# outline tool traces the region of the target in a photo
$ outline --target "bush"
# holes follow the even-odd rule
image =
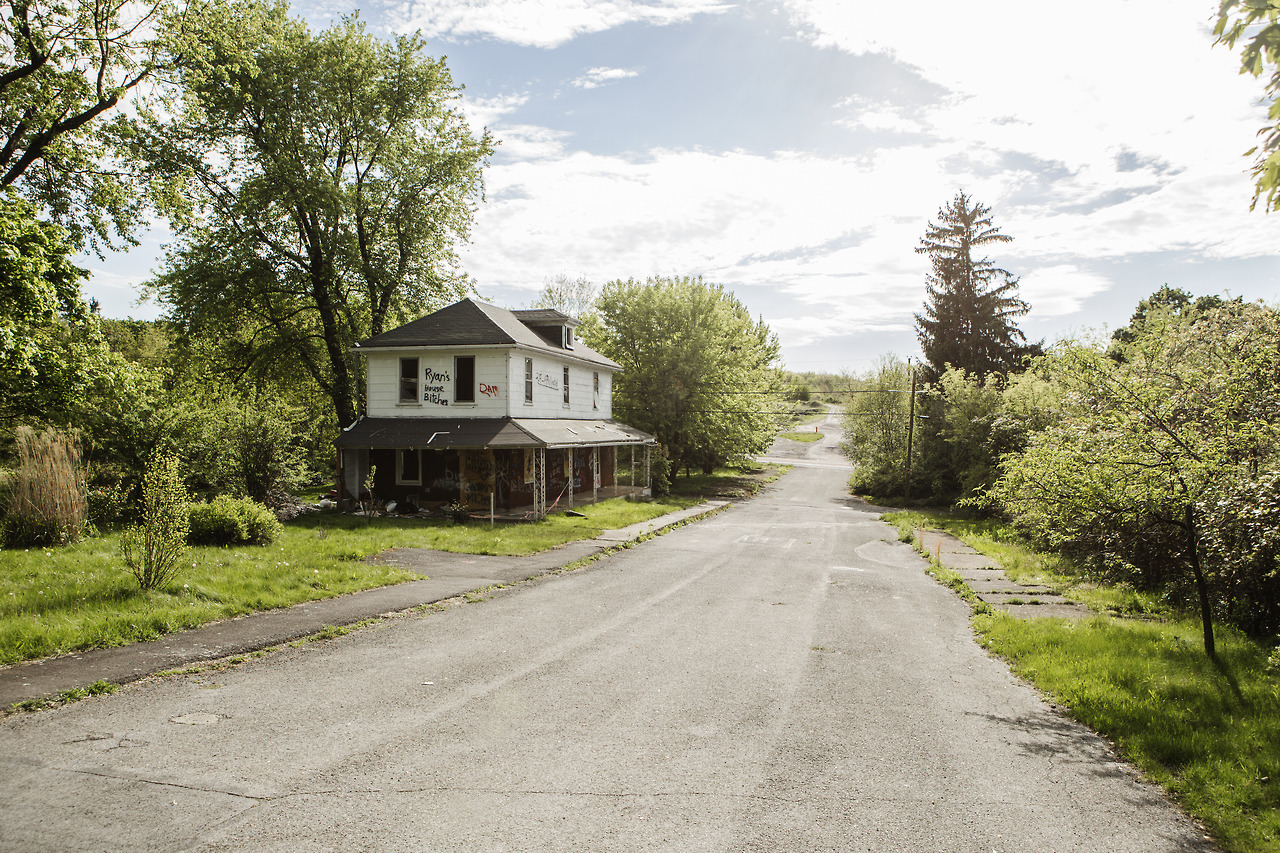
[[[187,496],[176,455],[156,453],[151,457],[143,482],[143,507],[140,525],[131,526],[121,537],[120,543],[123,559],[143,590],[160,588],[175,577],[180,562],[186,553],[185,541],[188,530]]]
[[[3,534],[5,543],[11,545],[47,545],[73,542],[80,538],[87,521],[86,483],[80,464],[80,452],[73,437],[50,429],[38,434],[29,427],[19,426],[15,433],[18,467],[12,479]]]
[[[126,493],[120,485],[114,486],[96,486],[90,489],[87,494],[88,517],[91,522],[100,526],[116,524],[124,517],[128,508]]]
[[[281,534],[282,526],[270,510],[250,499],[220,496],[208,503],[194,503],[188,506],[189,531],[187,537],[188,543],[195,545],[268,545]]]
[[[659,445],[652,450],[650,459],[651,491],[651,497],[665,497],[671,493],[671,459],[667,448],[663,445]]]

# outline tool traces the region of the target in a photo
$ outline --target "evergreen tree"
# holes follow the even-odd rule
[[[916,252],[930,256],[931,270],[926,282],[927,299],[922,313],[915,315],[917,333],[927,365],[926,380],[935,382],[951,365],[974,375],[980,380],[993,373],[1004,375],[1020,365],[1026,356],[1039,353],[1040,345],[1028,345],[1013,319],[1027,314],[1029,305],[1017,296],[1017,279],[985,257],[975,258],[975,252],[987,245],[1012,241],[991,222],[990,209],[971,199],[962,191],[939,211],[938,223],[931,222]]]

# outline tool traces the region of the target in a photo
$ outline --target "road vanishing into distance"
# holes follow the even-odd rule
[[[1195,827],[1094,735],[1058,715],[972,640],[966,604],[924,574],[925,563],[868,506],[846,496],[847,473],[830,435],[819,444],[774,449],[801,463],[755,499],[572,572],[505,590],[480,603],[388,619],[344,637],[282,650],[225,670],[149,680],[55,710],[14,716],[0,723],[0,848],[6,851],[970,851],[1211,851]]]

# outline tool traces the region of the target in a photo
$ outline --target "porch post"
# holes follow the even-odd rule
[[[574,492],[575,458],[574,449],[570,447],[563,450],[566,455],[568,466],[567,484],[566,489],[568,497],[566,505],[566,509],[572,509],[574,504]]]
[[[598,493],[600,482],[600,467],[599,450],[598,446],[593,446],[591,451],[592,461],[592,485],[593,503],[598,501]]]
[[[651,472],[651,447],[645,444],[644,463],[644,488],[649,490],[650,495],[652,495]]]
[[[546,517],[546,481],[547,477],[545,447],[537,447],[534,451],[534,511],[536,519],[541,520]]]

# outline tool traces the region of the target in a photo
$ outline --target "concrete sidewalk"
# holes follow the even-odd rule
[[[917,529],[915,536],[922,549],[945,567],[958,573],[980,599],[995,608],[1020,618],[1052,618],[1083,619],[1095,615],[1087,606],[1063,598],[1047,586],[1018,584],[1010,580],[994,561],[978,552],[953,535],[932,529]]]
[[[602,532],[598,537],[565,544],[531,556],[485,556],[416,549],[397,549],[375,558],[393,564],[410,566],[428,578],[244,616],[126,646],[92,650],[0,668],[0,709],[25,700],[52,696],[102,680],[120,685],[162,671],[283,644],[318,632],[329,626],[342,626],[465,594],[494,584],[511,584],[554,571],[576,561],[725,507],[727,501],[712,501],[620,529]]]

